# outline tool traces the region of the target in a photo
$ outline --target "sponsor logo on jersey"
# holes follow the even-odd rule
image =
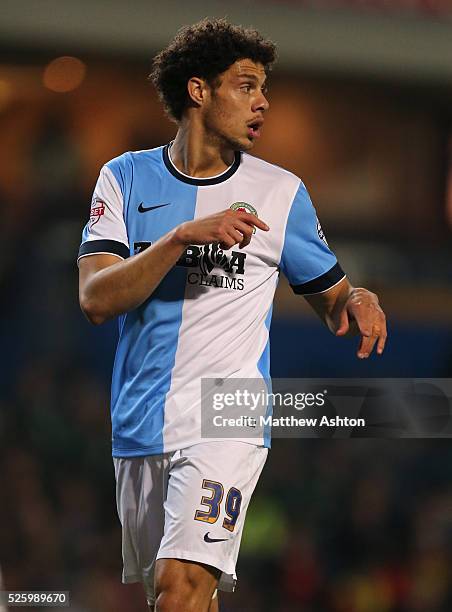
[[[328,247],[328,244],[324,233],[318,218],[317,219],[317,232],[320,239],[324,241],[324,242]]]
[[[240,212],[247,212],[254,215],[258,217],[257,211],[251,204],[244,202],[236,202],[232,204],[231,203],[230,209]],[[256,232],[256,228],[254,226],[253,230],[253,234],[257,233]]]
[[[182,266],[186,268],[198,268],[199,271],[189,271],[187,275],[187,282],[191,285],[196,285],[231,289],[240,291],[244,289],[244,279],[235,275],[243,276],[245,273],[245,263],[247,255],[242,251],[233,251],[226,253],[221,249],[217,243],[202,246],[198,245],[190,245],[185,251],[176,263],[177,266]],[[153,243],[141,241],[139,242],[134,242],[134,254],[140,253],[147,249]],[[213,274],[214,268],[220,268],[225,274]]]
[[[245,275],[245,269],[246,253],[238,251],[232,251],[227,254],[215,243],[201,246],[190,245],[178,261],[177,264],[188,268],[199,268],[200,272],[190,271],[187,275],[187,282],[192,285],[208,286],[238,290],[244,290],[244,279],[235,277],[238,275]],[[212,274],[215,268],[221,268],[226,274]]]
[[[240,274],[244,274],[244,264],[246,257],[246,253],[233,251],[228,255],[223,251],[217,243],[202,246],[200,255],[199,256],[198,264],[203,274],[208,274],[216,267],[221,268],[227,272],[230,273],[234,272]]]
[[[89,226],[90,230],[99,220],[103,216],[105,212],[105,206],[106,206],[104,201],[97,197],[93,197],[91,204],[90,219]]]
[[[189,272],[187,275],[187,282],[191,285],[197,285],[207,287],[212,287],[230,289],[238,291],[242,291],[244,288],[244,279],[220,274],[211,274],[205,275],[198,272]]]

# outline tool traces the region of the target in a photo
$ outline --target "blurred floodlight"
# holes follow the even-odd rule
[[[43,84],[49,89],[56,92],[63,93],[72,91],[80,86],[85,76],[86,70],[86,66],[79,58],[68,56],[62,56],[51,61],[46,67],[43,74]]]
[[[0,78],[0,110],[3,110],[8,104],[11,99],[12,95],[12,86],[10,82]]]

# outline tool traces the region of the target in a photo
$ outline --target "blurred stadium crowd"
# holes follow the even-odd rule
[[[126,150],[149,148],[168,142],[174,132],[144,78],[148,66],[141,61],[87,61],[88,68],[76,64],[51,65],[49,53],[20,55],[16,50],[0,68],[0,223],[3,231],[0,249],[0,335],[3,349],[0,376],[0,564],[5,589],[70,590],[74,612],[139,612],[146,609],[140,588],[121,585],[120,530],[115,508],[113,467],[110,454],[109,381],[116,334],[115,322],[93,329],[79,312],[75,259],[96,176],[102,163]],[[391,337],[384,360],[356,363],[353,340],[339,345],[282,285],[279,295],[272,334],[273,376],[438,376],[452,376],[452,323],[450,227],[447,222],[448,142],[450,138],[450,97],[435,88],[418,90],[388,85],[383,96],[378,86],[351,80],[348,84],[290,71],[275,77],[274,122],[268,122],[268,141],[258,153],[299,173],[313,190],[328,237],[354,280],[379,290],[389,316]],[[452,447],[449,440],[304,440],[276,440],[250,510],[238,567],[238,592],[222,597],[222,612],[451,612],[452,603]],[[295,97],[288,105],[287,92]]]

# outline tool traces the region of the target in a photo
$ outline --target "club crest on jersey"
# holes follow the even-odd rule
[[[318,218],[317,219],[317,232],[320,239],[324,241],[324,242],[328,247],[328,244],[324,233]]]
[[[105,202],[99,198],[94,197],[91,203],[90,220],[89,224],[90,230],[94,226],[105,213]]]
[[[253,206],[248,203],[244,202],[236,202],[232,204],[231,203],[230,209],[233,210],[240,212],[247,212],[254,215],[258,217],[257,211]],[[256,228],[253,228],[253,234],[257,233],[256,232]]]

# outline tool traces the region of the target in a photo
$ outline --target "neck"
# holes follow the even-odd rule
[[[174,164],[179,171],[189,176],[200,178],[206,178],[220,174],[226,170],[234,162],[234,150],[223,145],[215,138],[208,134],[204,126],[183,118],[171,149],[171,158]]]

